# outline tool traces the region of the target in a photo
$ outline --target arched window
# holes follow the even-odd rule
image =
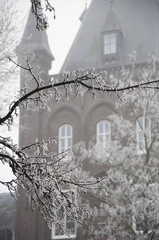
[[[66,152],[67,155],[66,156],[64,159],[66,160],[70,160],[72,157],[72,126],[67,124],[63,124],[65,125],[60,126],[59,131],[59,153]]]
[[[99,122],[98,121],[97,128],[97,144],[99,148],[100,153],[98,154],[101,155],[101,153],[105,154],[103,153],[109,154],[110,152],[111,135],[111,125],[109,121],[104,120]]]
[[[145,149],[148,148],[150,144],[151,127],[151,124],[150,119],[146,118],[143,115],[141,118],[140,116],[137,120],[136,127],[137,125],[137,149],[138,153],[143,153],[147,150]]]

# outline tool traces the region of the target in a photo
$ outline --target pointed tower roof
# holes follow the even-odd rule
[[[115,11],[113,8],[112,4],[110,9],[111,10],[109,10],[104,24],[102,30],[104,32],[111,31],[115,31],[119,30],[121,33],[122,31],[119,20]]]
[[[87,4],[86,2],[85,7],[80,17],[79,18],[80,21],[82,22],[85,17],[85,16],[87,12]]]
[[[29,12],[27,23],[23,34],[22,39],[19,45],[16,49],[17,54],[18,53],[22,52],[35,51],[45,51],[47,55],[51,61],[54,60],[54,57],[51,52],[49,45],[47,36],[46,31],[40,31],[36,29],[36,22],[35,17],[31,10],[30,9],[30,14]]]

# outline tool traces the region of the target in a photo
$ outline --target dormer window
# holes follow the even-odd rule
[[[118,62],[121,58],[122,48],[122,41],[123,33],[120,24],[119,20],[116,13],[113,8],[112,3],[113,2],[109,2],[111,3],[110,9],[107,14],[106,16],[106,20],[105,21],[101,31],[102,35],[102,60],[107,63],[114,63]]]
[[[116,54],[117,50],[117,48],[116,43],[117,45],[116,33],[108,33],[110,34],[106,33],[108,34],[104,34],[104,55]]]

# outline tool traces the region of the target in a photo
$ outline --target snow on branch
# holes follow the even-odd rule
[[[0,137],[0,160],[4,163],[8,163],[12,170],[16,178],[17,179],[12,180],[9,182],[0,182],[2,184],[8,188],[12,194],[16,193],[17,186],[15,185],[17,184],[25,189],[33,205],[39,209],[43,215],[45,219],[50,226],[52,222],[60,222],[57,215],[57,211],[60,207],[65,214],[71,217],[74,216],[74,220],[81,222],[83,216],[85,211],[86,211],[86,207],[77,202],[75,203],[72,202],[72,195],[76,192],[85,191],[90,190],[95,188],[93,187],[101,188],[101,184],[103,179],[88,178],[88,181],[80,180],[82,176],[75,174],[77,167],[79,172],[82,165],[75,165],[71,162],[67,163],[67,162],[63,160],[67,153],[65,152],[58,154],[50,151],[51,146],[56,143],[56,139],[49,139],[46,141],[42,140],[40,141],[36,140],[36,142],[20,149],[16,146],[14,146],[10,138],[6,138]],[[72,190],[68,191],[65,195],[65,190]]]
[[[146,79],[141,79],[135,83],[132,81],[123,81],[123,79],[116,80],[115,84],[108,84],[108,80],[106,76],[106,72],[100,72],[96,73],[95,70],[88,71],[84,71],[83,69],[78,70],[71,73],[67,72],[63,74],[63,79],[59,81],[58,78],[52,78],[46,86],[43,80],[40,75],[41,73],[39,70],[38,76],[35,74],[34,69],[31,65],[31,59],[28,57],[26,61],[26,66],[23,66],[13,60],[9,56],[8,59],[14,63],[16,67],[18,67],[23,70],[29,73],[31,77],[34,82],[35,86],[33,89],[29,90],[28,86],[24,86],[20,91],[19,98],[11,104],[8,112],[5,116],[0,118],[0,126],[8,121],[7,125],[8,124],[12,123],[12,116],[16,111],[17,107],[21,107],[26,108],[31,103],[35,105],[39,108],[49,108],[47,104],[48,100],[53,97],[54,92],[55,100],[59,101],[61,97],[61,87],[63,87],[63,92],[64,90],[68,98],[69,92],[74,93],[75,97],[79,95],[83,96],[88,91],[95,96],[99,92],[108,93],[112,93],[116,94],[119,98],[121,98],[120,94],[124,93],[126,91],[133,91],[143,89],[147,89],[151,88],[159,90],[159,78],[144,80]]]
[[[43,10],[51,12],[53,12],[54,16],[55,19],[55,9],[52,5],[49,0],[45,0],[44,3],[44,7],[42,6],[41,1],[42,0],[31,0],[30,3],[31,1],[31,6],[32,12],[35,16],[36,20],[36,28],[39,30],[44,30],[48,28],[49,24],[48,25],[48,20],[47,16],[43,13]]]
[[[88,212],[87,205],[83,205],[78,202],[72,202],[72,195],[75,192],[81,192],[94,191],[94,189],[102,189],[102,185],[105,183],[105,179],[97,179],[89,177],[89,175],[80,171],[81,166],[72,162],[66,164],[63,160],[68,152],[58,153],[50,151],[52,145],[57,143],[55,139],[39,140],[21,148],[17,147],[10,138],[0,136],[0,160],[3,164],[7,163],[10,167],[16,179],[12,180],[9,182],[0,182],[2,184],[8,187],[9,191],[15,190],[16,193],[16,183],[25,189],[34,205],[39,208],[49,225],[52,222],[60,222],[56,212],[60,208],[67,216],[74,217],[75,220],[80,222],[86,213]],[[19,64],[20,63],[14,62],[9,56],[8,58],[15,66],[20,68],[26,80],[23,84],[18,96],[16,96],[16,100],[10,104],[8,112],[0,118],[0,125],[6,125],[11,126],[13,123],[14,117],[17,113],[18,108],[23,109],[41,108],[50,110],[50,106],[53,107],[54,102],[51,102],[51,99],[55,99],[56,101],[60,101],[63,94],[68,98],[70,94],[76,96],[83,96],[86,92],[90,92],[94,96],[100,91],[104,94],[113,93],[120,97],[120,93],[122,94],[126,91],[133,92],[139,89],[139,90],[151,88],[158,89],[159,85],[159,78],[154,78],[150,73],[147,79],[146,76],[135,84],[131,81],[124,81],[118,80],[113,84],[110,85],[105,72],[101,72],[78,70],[71,73],[67,72],[64,73],[61,80],[57,77],[53,77],[46,84],[39,68],[35,67],[32,67],[29,55],[24,66]],[[79,172],[88,176],[87,178],[81,174],[79,177]],[[125,78],[131,75],[124,73]],[[67,194],[63,194],[67,190]]]

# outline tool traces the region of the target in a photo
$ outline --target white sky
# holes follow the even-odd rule
[[[81,23],[79,19],[79,18],[84,10],[86,2],[87,2],[87,4],[88,8],[91,1],[92,0],[50,0],[50,2],[55,8],[56,19],[54,21],[52,13],[48,15],[49,19],[48,18],[49,22],[50,25],[48,31],[48,38],[50,46],[52,53],[54,56],[55,60],[53,61],[51,73],[58,73],[63,63],[70,48]],[[4,166],[0,163],[0,180],[6,181],[10,179],[12,176],[11,170],[8,166]],[[23,14],[22,18],[26,18],[27,17],[30,5],[30,0],[23,0],[23,4],[22,9]],[[6,132],[7,136],[11,136],[10,135],[14,138],[15,142],[18,142],[18,130],[17,126],[12,132]],[[0,192],[5,191],[7,191],[0,184]],[[21,5],[21,0],[20,3]]]
[[[79,19],[79,18],[84,10],[86,2],[87,2],[87,4],[88,8],[91,1],[92,0],[52,0],[53,5],[54,4],[56,11],[56,19],[54,20],[50,17],[49,19],[50,27],[48,30],[48,36],[51,50],[55,58],[55,60],[53,63],[52,68],[52,72],[54,73],[58,73],[61,67],[70,48],[76,34],[79,28],[81,23]]]

